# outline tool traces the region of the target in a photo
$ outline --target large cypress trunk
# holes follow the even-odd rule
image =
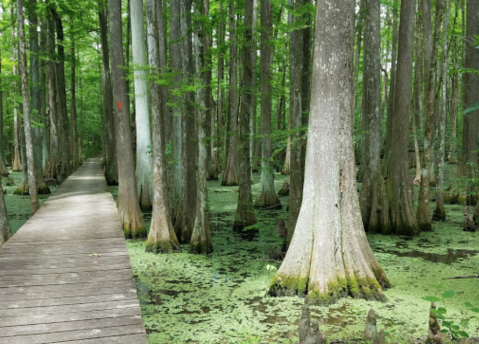
[[[178,238],[181,243],[188,243],[190,240],[195,220],[196,200],[196,169],[197,147],[194,115],[195,111],[195,98],[194,92],[188,90],[181,95],[181,131],[182,149],[181,153],[182,173],[182,192],[176,213],[174,226]],[[194,86],[194,66],[192,52],[191,19],[191,0],[179,0],[180,17],[181,53],[182,57],[181,62],[181,69],[182,83],[190,86]]]
[[[363,160],[364,164],[363,179],[360,195],[360,207],[364,226],[367,232],[390,233],[389,204],[380,164],[380,152],[382,140],[381,133],[381,88],[380,53],[380,5],[379,0],[368,0],[366,4],[366,14],[364,52],[364,63],[362,99],[362,120],[364,124],[363,128],[365,133],[363,139]]]
[[[3,188],[0,188],[0,249],[3,245],[12,235],[11,229],[9,224],[5,201],[4,197]]]
[[[415,9],[415,1],[403,1],[401,4],[401,11],[398,48],[397,75],[394,87],[393,109],[394,113],[391,124],[391,142],[393,142],[390,147],[388,189],[390,204],[390,210],[391,228],[394,233],[404,235],[413,235],[418,234],[419,228],[414,213],[412,200],[410,190],[411,186],[409,181],[407,156],[408,152],[409,122],[411,97],[413,57]]]
[[[305,168],[304,197],[293,238],[284,260],[270,286],[270,294],[275,295],[308,294],[310,299],[324,303],[331,303],[339,297],[350,295],[354,297],[375,300],[385,300],[382,288],[389,286],[389,282],[369,246],[362,223],[356,186],[354,156],[352,134],[352,112],[353,92],[351,80],[353,72],[354,14],[354,1],[327,2],[323,0],[318,2],[315,35],[311,106]]]
[[[251,61],[251,52],[253,40],[252,35],[253,0],[245,0],[244,29],[244,37],[242,61],[243,63],[243,85],[241,97],[241,108],[239,122],[239,146],[238,155],[240,164],[239,169],[239,190],[238,203],[233,228],[235,230],[241,230],[246,227],[254,224],[256,221],[253,205],[251,186],[251,174],[249,148],[250,122],[252,97],[251,90],[253,75]]]
[[[121,222],[125,237],[142,237],[146,235],[144,224],[140,210],[137,193],[135,176],[133,168],[134,163],[131,136],[129,106],[128,104],[126,78],[124,64],[122,41],[121,14],[121,0],[109,0],[109,35],[112,69],[113,93],[113,97],[116,115],[117,127],[116,137],[117,141],[117,151],[122,152],[122,156],[118,160],[119,189],[118,190],[118,208]]]
[[[144,26],[143,0],[130,0],[131,25],[132,41],[132,53],[134,68],[134,90],[136,130],[136,169],[137,191],[139,196],[140,208],[145,211],[149,211],[152,207],[151,202],[152,197],[151,193],[152,173],[153,168],[151,155],[148,151],[151,144],[151,132],[146,72],[142,69],[146,66],[146,52]]]
[[[151,100],[151,106],[153,129],[152,141],[153,163],[153,210],[151,224],[146,245],[146,250],[157,253],[167,253],[179,247],[179,244],[174,231],[171,219],[171,212],[168,199],[167,177],[166,170],[167,165],[165,151],[165,136],[164,120],[165,114],[162,102],[162,93],[160,87],[156,82],[155,77],[150,80]],[[146,9],[148,54],[149,64],[153,71],[157,74],[160,70],[160,63],[158,38],[159,34],[164,34],[163,28],[158,26],[156,11],[162,7],[162,1],[151,0],[147,0],[145,4]]]

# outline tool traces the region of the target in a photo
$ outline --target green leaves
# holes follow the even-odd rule
[[[445,291],[442,295],[442,298],[447,299],[447,298],[451,298],[455,296],[455,294],[454,290],[447,290],[449,291]]]
[[[479,110],[479,102],[477,103],[476,103],[470,106],[466,109],[464,110],[463,114],[466,115],[473,112],[477,110]]]
[[[440,298],[433,296],[428,296],[421,298],[423,299],[430,302],[437,302],[441,300]]]

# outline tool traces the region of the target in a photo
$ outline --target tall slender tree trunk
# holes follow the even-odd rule
[[[450,164],[458,164],[457,147],[457,120],[459,96],[459,81],[458,72],[452,74],[450,105],[450,119],[451,135],[450,140],[449,153],[447,159]],[[459,58],[458,45],[455,41],[453,45],[454,47],[454,70],[459,71]]]
[[[46,19],[41,19],[40,44],[40,53],[43,58],[40,61],[40,116],[42,119],[42,123],[43,125],[41,129],[42,145],[42,168],[43,178],[48,177],[49,148],[48,130],[49,124],[49,118],[47,114],[47,94],[46,96],[47,88],[47,81],[46,70],[47,62],[44,56],[48,55],[47,40],[47,23]],[[45,9],[43,13],[47,13],[47,9]]]
[[[3,104],[3,86],[0,79],[0,175],[3,176],[8,176],[8,171],[5,165],[4,148],[4,137],[3,119],[4,115]],[[2,73],[2,69],[1,56],[0,54],[0,74]],[[1,238],[0,236],[0,247],[1,245]],[[1,203],[0,205],[0,213],[1,211]],[[0,195],[1,198],[3,198],[3,195]],[[0,202],[2,201],[0,198]],[[1,217],[1,212],[0,215]],[[0,225],[1,227],[1,222]]]
[[[8,216],[6,208],[5,200],[4,195],[3,188],[0,188],[0,249],[5,243],[5,242],[9,240],[13,234],[12,233],[10,225],[8,220]]]
[[[417,137],[418,127],[423,116],[423,70],[424,64],[417,62],[414,66],[414,113],[411,117],[413,136],[413,140],[415,155],[415,165],[416,173],[413,182],[414,185],[419,186],[421,179],[421,155],[419,149],[418,139]],[[415,61],[423,61],[422,36],[420,30],[416,30],[415,37]],[[421,11],[418,10],[416,17],[416,26],[417,28],[421,27]]]
[[[391,154],[392,138],[393,134],[392,131],[393,125],[394,103],[396,80],[397,75],[396,71],[397,57],[398,33],[398,0],[394,0],[392,12],[392,37],[391,60],[391,66],[389,90],[389,102],[387,110],[387,121],[386,136],[382,169],[384,178],[389,176],[389,170]]]
[[[152,174],[152,159],[149,151],[151,144],[151,131],[149,109],[147,80],[144,68],[147,65],[146,60],[146,51],[144,25],[143,0],[130,0],[131,25],[132,39],[132,53],[134,68],[134,83],[136,131],[136,168],[137,190],[139,196],[140,208],[145,211],[151,210],[152,206],[151,202],[152,196],[151,192]]]
[[[364,165],[363,182],[360,194],[360,208],[365,229],[368,232],[390,233],[389,205],[383,176],[381,172],[380,159],[380,153],[382,140],[381,133],[381,85],[380,54],[381,50],[380,39],[380,5],[379,0],[368,0],[365,7],[366,12],[364,53],[364,62],[362,99],[362,120],[364,124],[365,134],[363,138]]]
[[[102,51],[102,82],[103,104],[103,124],[105,132],[106,159],[105,166],[105,176],[108,185],[118,185],[118,158],[116,146],[116,136],[117,130],[115,127],[115,120],[113,110],[113,98],[111,81],[110,62],[108,42],[108,32],[106,6],[99,2],[99,14],[100,32]]]
[[[173,83],[171,94],[172,111],[174,114],[172,123],[172,127],[173,159],[175,162],[169,179],[171,184],[170,193],[171,204],[174,218],[173,224],[176,221],[175,216],[180,204],[180,199],[183,192],[184,185],[182,183],[183,168],[182,163],[182,121],[183,115],[182,98],[179,94],[181,90],[182,77],[181,73],[182,63],[181,38],[180,21],[180,8],[178,0],[172,0],[169,5],[170,11],[169,15],[170,51],[170,61],[172,73],[174,74]]]
[[[29,189],[31,212],[33,216],[39,208],[38,194],[36,186],[35,173],[35,161],[33,145],[31,121],[30,103],[28,74],[27,71],[27,58],[25,32],[24,23],[25,21],[23,11],[23,0],[17,0],[17,17],[18,29],[19,51],[19,62],[20,60],[19,68],[21,76],[21,81],[23,104],[23,111],[25,126],[25,136],[27,160]]]
[[[344,1],[330,2],[320,0],[317,5],[316,28],[315,36],[322,39],[315,39],[312,86],[311,109],[306,157],[305,186],[304,198],[292,241],[281,266],[271,283],[269,292],[273,295],[308,295],[310,300],[327,304],[347,295],[374,300],[385,300],[382,288],[388,287],[389,283],[381,267],[375,258],[369,245],[362,224],[356,186],[354,154],[352,138],[353,68],[354,16],[354,1]],[[320,148],[322,154],[316,154]]]
[[[146,232],[139,205],[136,187],[135,175],[133,170],[134,162],[131,137],[129,108],[127,94],[127,82],[125,73],[122,41],[121,14],[121,0],[109,0],[109,36],[112,70],[113,93],[117,124],[116,128],[117,150],[122,155],[118,159],[118,172],[119,178],[118,201],[118,208],[121,222],[125,237],[142,237],[146,235]]]
[[[48,63],[48,85],[49,93],[48,97],[49,105],[49,121],[50,137],[49,148],[50,152],[49,154],[50,158],[48,164],[47,175],[49,179],[57,179],[58,175],[61,158],[59,149],[57,119],[58,115],[57,94],[57,67],[55,49],[55,27],[54,18],[51,5],[48,8],[48,35],[47,39],[49,60]]]
[[[71,46],[70,50],[71,58],[71,75],[70,73],[71,81],[70,86],[71,90],[70,93],[71,98],[70,105],[70,112],[71,134],[72,163],[72,168],[74,172],[78,168],[80,163],[79,159],[78,142],[77,117],[76,89],[76,67],[75,44],[75,38],[73,35],[71,38]],[[72,29],[74,26],[74,20],[72,16]]]
[[[64,37],[62,21],[54,8],[53,13],[56,26],[57,40],[58,40],[57,49],[57,58],[58,58],[56,74],[57,78],[57,90],[58,108],[57,106],[58,113],[57,117],[59,145],[61,163],[57,178],[62,183],[72,172],[71,158],[70,141],[68,137],[69,133],[69,123],[67,111],[66,89],[65,82],[65,62]]]
[[[479,51],[476,46],[477,37],[479,34],[479,0],[468,0],[467,6],[465,48],[464,52],[465,56],[464,69],[475,70],[464,74],[464,107],[465,109],[479,102],[479,76],[476,71],[479,69]],[[458,175],[470,179],[477,178],[476,171],[478,164],[478,134],[479,110],[476,110],[463,116],[463,136],[461,161],[458,167]],[[464,224],[464,230],[469,231],[477,230],[479,221],[479,202],[474,198],[473,193],[474,186],[470,186],[466,192]],[[468,206],[473,204],[475,200],[476,206],[473,217]]]
[[[224,65],[223,60],[222,49],[224,42],[224,36],[225,26],[222,19],[224,14],[223,7],[223,2],[224,1],[220,0],[220,5],[218,31],[218,36],[217,38],[218,44],[217,69],[218,88],[217,101],[217,128],[216,132],[217,138],[217,153],[216,151],[217,162],[216,169],[219,174],[221,172],[222,162],[222,157],[223,145],[222,138],[224,137],[223,118],[223,90],[222,85]]]
[[[272,20],[272,3],[268,0],[262,0],[261,3],[261,121],[262,147],[260,192],[255,201],[255,206],[269,208],[273,207],[277,208],[281,208],[281,204],[274,188],[274,178],[272,160],[271,125],[272,109],[271,61],[271,56],[272,52],[270,38],[273,29]]]
[[[446,128],[447,106],[447,75],[448,69],[447,63],[448,59],[447,52],[447,36],[449,16],[449,9],[448,0],[443,1],[444,11],[443,22],[442,49],[441,74],[442,83],[441,86],[441,101],[439,113],[438,129],[439,149],[437,157],[438,177],[436,188],[437,191],[436,196],[436,207],[434,211],[432,220],[438,221],[444,221],[446,218],[446,214],[444,204],[445,197],[444,190],[444,175],[445,153],[445,136]]]
[[[412,80],[413,52],[414,46],[414,28],[416,0],[401,2],[397,69],[394,88],[393,108],[394,114],[392,118],[390,136],[391,142],[390,148],[388,188],[390,207],[390,216],[392,232],[403,235],[413,235],[418,234],[419,230],[416,218],[413,211],[413,204],[410,191],[410,183],[408,173],[407,157],[408,153],[409,121],[410,111]]]
[[[424,149],[422,163],[422,171],[418,204],[416,216],[420,230],[424,231],[428,231],[432,230],[429,204],[430,200],[430,183],[432,176],[431,168],[434,160],[434,141],[437,121],[436,116],[435,105],[436,99],[435,95],[436,91],[436,81],[438,48],[440,37],[440,29],[442,25],[442,18],[444,9],[443,0],[436,0],[436,12],[435,17],[434,38],[428,28],[432,22],[432,13],[429,3],[427,12],[424,4],[431,0],[422,0],[423,6],[424,38],[424,43],[425,47],[431,39],[431,54],[427,57],[428,49],[425,49],[425,57],[426,99],[424,142]]]
[[[259,169],[261,163],[261,159],[260,155],[256,155],[256,149],[260,141],[257,138],[257,125],[256,116],[257,100],[255,95],[252,100],[251,108],[250,127],[250,135],[249,144],[250,156],[252,168],[252,172],[256,172],[260,170]],[[253,7],[252,28],[253,42],[251,52],[251,60],[253,77],[252,78],[252,87],[251,91],[254,95],[258,92],[257,77],[257,37],[258,5],[258,0],[253,0]]]
[[[208,45],[208,39],[205,33],[208,23],[202,22],[196,28],[195,42],[196,70],[197,75],[201,83],[197,92],[197,99],[199,106],[197,113],[198,147],[197,197],[195,221],[189,247],[190,253],[202,253],[207,254],[213,251],[211,236],[208,206],[208,194],[206,181],[208,173],[208,149],[206,137],[207,137],[208,125],[209,100],[208,96],[210,79],[206,70],[205,61],[206,49]],[[197,0],[194,5],[195,11],[197,17],[204,14],[205,5],[202,1],[208,2],[208,0]]]
[[[229,1],[229,38],[230,52],[229,75],[229,101],[228,130],[227,134],[230,138],[226,141],[228,145],[226,152],[226,166],[224,172],[223,172],[222,185],[231,186],[238,185],[239,181],[238,148],[238,143],[243,144],[243,142],[238,142],[238,96],[237,87],[238,83],[237,78],[237,46],[236,39],[235,16],[235,1]]]
[[[166,113],[164,112],[165,108],[162,103],[164,101],[162,91],[155,78],[150,78],[151,102],[151,107],[153,127],[152,143],[153,161],[153,210],[151,224],[146,245],[146,251],[150,251],[156,253],[167,253],[175,249],[180,247],[174,231],[171,219],[171,210],[169,204],[168,196],[165,145],[164,135],[165,135],[164,121]],[[155,73],[160,73],[159,35],[165,35],[163,28],[159,26],[157,11],[162,11],[162,1],[148,0],[145,3],[146,12],[147,30],[148,56],[149,64]]]
[[[17,102],[14,97],[13,101],[14,123],[14,151],[12,165],[12,172],[18,172],[22,170],[22,166],[20,148],[20,139],[19,135],[20,127],[20,121]],[[12,72],[13,76],[17,76],[17,71],[16,48],[16,44],[12,44],[12,63],[13,61]],[[15,31],[15,25],[16,24],[12,23],[12,42],[16,42]],[[11,6],[11,17],[14,18],[14,7],[16,6]],[[18,86],[14,80],[13,84],[15,92]]]
[[[256,96],[250,92],[253,82],[253,76],[251,60],[251,51],[253,47],[252,27],[253,7],[253,0],[246,0],[244,14],[244,33],[242,61],[243,65],[243,84],[241,98],[241,108],[239,122],[239,142],[238,156],[240,165],[239,168],[239,190],[238,203],[233,228],[234,230],[238,231],[256,223],[256,219],[254,211],[251,187],[251,174],[249,150],[249,134],[252,98]]]
[[[41,91],[40,76],[40,69],[38,24],[37,5],[37,0],[29,0],[28,11],[28,19],[30,23],[29,30],[30,65],[30,102],[32,123],[43,123],[43,116],[41,115],[40,102]],[[50,191],[43,178],[42,161],[43,163],[42,136],[42,131],[40,125],[33,125],[32,130],[35,170],[36,189],[39,194],[49,194]]]
[[[302,159],[302,147],[301,130],[303,123],[303,112],[304,108],[302,92],[303,81],[304,55],[304,38],[302,29],[296,28],[289,35],[290,86],[290,106],[289,125],[291,145],[290,152],[290,187],[289,210],[289,220],[287,237],[289,242],[291,242],[302,202],[304,173]],[[302,19],[301,14],[303,10],[304,0],[291,0],[290,4],[294,13],[289,14],[291,23],[300,24]]]

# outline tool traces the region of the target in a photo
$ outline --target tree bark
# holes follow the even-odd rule
[[[69,133],[69,123],[67,111],[66,89],[65,82],[65,62],[64,39],[63,26],[62,21],[55,8],[52,7],[53,14],[56,26],[57,40],[58,40],[57,49],[57,83],[58,117],[57,115],[59,146],[61,162],[57,177],[60,182],[62,182],[72,173],[70,142],[68,137]]]
[[[236,39],[235,16],[235,5],[234,1],[229,1],[229,35],[230,53],[229,76],[229,115],[227,135],[229,135],[229,139],[225,141],[228,143],[226,154],[226,165],[224,173],[223,171],[222,185],[229,186],[233,186],[238,185],[239,181],[238,158],[238,113],[237,72],[237,48]]]
[[[411,100],[412,76],[413,56],[414,42],[415,0],[401,2],[401,13],[399,30],[398,55],[396,78],[394,87],[393,110],[393,114],[391,124],[391,139],[389,165],[389,176],[387,184],[390,203],[390,216],[392,232],[402,235],[416,235],[420,231],[413,210],[413,205],[410,190],[410,185],[407,162],[408,146],[410,106]]]
[[[290,83],[290,107],[289,126],[291,139],[290,158],[290,188],[289,211],[288,236],[287,237],[288,243],[292,239],[296,222],[300,209],[302,203],[304,174],[302,159],[302,147],[301,130],[303,123],[303,97],[302,93],[303,81],[304,55],[304,40],[303,31],[299,28],[295,28],[289,35]],[[291,23],[300,24],[302,19],[301,13],[304,4],[304,0],[290,0],[290,5],[296,15],[292,13],[289,14]]]
[[[233,228],[234,230],[239,231],[247,227],[256,223],[256,219],[253,206],[251,186],[251,174],[249,150],[249,127],[251,112],[250,114],[253,95],[250,91],[253,83],[252,79],[253,75],[251,61],[251,53],[253,41],[252,32],[253,0],[245,0],[243,53],[242,57],[243,69],[243,85],[241,97],[241,108],[239,122],[239,147],[238,154],[240,166],[239,167],[239,190],[238,203]]]
[[[281,204],[274,188],[274,178],[272,162],[271,124],[272,108],[271,62],[272,52],[270,38],[273,29],[272,20],[272,3],[268,0],[261,0],[261,121],[262,147],[260,192],[255,201],[255,206],[263,208],[281,208]]]
[[[119,188],[118,191],[118,208],[121,222],[125,237],[144,237],[146,233],[144,224],[140,210],[136,186],[135,174],[133,169],[134,163],[131,136],[129,107],[126,89],[127,90],[122,41],[121,14],[121,0],[109,0],[109,35],[112,69],[113,93],[113,98],[115,106],[117,129],[116,137],[117,141],[117,151],[123,154],[118,159]]]
[[[132,41],[132,55],[134,67],[134,90],[136,129],[136,168],[137,190],[140,204],[140,208],[144,211],[149,211],[153,208],[151,202],[152,196],[152,158],[148,151],[151,144],[151,132],[149,108],[147,80],[144,68],[147,65],[146,60],[146,51],[144,27],[143,0],[130,0],[131,25]]]
[[[8,176],[8,171],[5,165],[4,148],[4,141],[3,120],[4,116],[3,105],[3,90],[2,92],[3,87],[1,84],[1,79],[0,82],[0,176]],[[1,58],[1,54],[0,57],[0,74],[2,73],[1,69],[2,67]],[[1,238],[0,236],[0,247],[1,245]],[[0,213],[1,211],[1,204],[0,205]],[[1,198],[0,201],[1,202]]]
[[[450,140],[449,153],[447,159],[450,164],[458,164],[457,147],[457,120],[459,96],[459,78],[457,72],[452,75],[451,87],[450,108],[450,119],[451,135]],[[458,71],[459,67],[459,59],[458,46],[457,42],[454,42],[454,70]]]
[[[3,188],[0,188],[0,248],[2,247],[5,242],[9,240],[9,238],[13,235],[9,224],[4,195]]]
[[[392,129],[393,125],[394,103],[396,79],[397,75],[396,71],[397,57],[398,33],[398,0],[394,0],[394,3],[392,13],[393,18],[392,21],[392,37],[391,60],[390,85],[389,86],[389,102],[387,110],[387,118],[386,139],[384,151],[384,155],[382,167],[383,176],[388,178],[389,174],[389,168],[391,155],[392,135],[393,137]]]
[[[354,33],[354,1],[328,2],[320,0],[317,7],[316,26],[315,36],[322,39],[315,39],[312,83],[311,108],[306,156],[305,187],[304,197],[293,238],[285,258],[270,286],[269,294],[276,295],[307,294],[310,300],[327,304],[347,295],[374,300],[385,300],[382,288],[389,287],[389,282],[369,246],[362,224],[356,187],[354,154],[352,135],[352,114],[353,92],[352,85]],[[322,154],[316,154],[320,148]]]
[[[437,157],[438,175],[436,189],[436,207],[433,214],[432,221],[442,221],[446,220],[446,214],[444,204],[445,195],[444,192],[444,175],[445,153],[445,136],[446,128],[447,106],[447,76],[448,68],[447,63],[448,59],[447,52],[447,35],[449,16],[449,7],[447,1],[441,1],[444,7],[444,13],[442,27],[443,25],[442,46],[441,77],[442,81],[441,88],[441,100],[439,114],[438,128],[439,148]]]
[[[431,166],[434,160],[434,141],[437,121],[436,116],[435,105],[436,99],[435,95],[436,91],[436,83],[438,47],[440,38],[440,29],[442,25],[442,19],[444,8],[443,4],[441,0],[436,0],[436,8],[434,32],[434,38],[428,28],[432,22],[430,4],[426,6],[425,4],[431,0],[422,0],[423,4],[424,37],[425,53],[425,65],[426,91],[425,97],[426,101],[424,141],[421,178],[419,197],[416,216],[420,230],[425,231],[432,231],[430,210],[429,208],[430,196]],[[431,40],[432,49],[430,56],[426,45]],[[428,6],[428,11],[424,10]]]
[[[105,130],[105,146],[106,150],[105,173],[106,180],[108,185],[118,185],[118,158],[116,146],[116,134],[117,130],[115,127],[116,122],[114,117],[113,108],[113,98],[111,80],[110,61],[108,43],[108,31],[106,7],[99,0],[99,12],[100,34],[102,50],[102,82],[103,104],[103,123]]]
[[[17,17],[18,29],[19,51],[19,68],[21,76],[21,80],[23,104],[24,126],[26,147],[28,174],[28,178],[31,212],[33,216],[39,208],[38,194],[36,186],[35,171],[35,161],[33,145],[31,122],[29,87],[27,68],[27,59],[26,44],[24,24],[25,21],[23,11],[23,0],[17,0]]]
[[[32,126],[32,134],[34,155],[35,171],[36,189],[39,194],[49,194],[50,191],[43,178],[42,159],[43,155],[42,142],[42,131],[40,126],[34,123],[43,123],[43,116],[41,115],[40,102],[41,89],[40,78],[39,40],[38,29],[37,0],[29,0],[28,8],[29,32],[30,66],[30,95],[31,117],[33,125]]]
[[[190,241],[195,221],[196,199],[197,195],[196,174],[197,143],[196,141],[195,120],[193,115],[195,112],[195,95],[193,91],[188,90],[182,94],[182,119],[181,124],[182,154],[181,158],[182,166],[182,185],[183,187],[174,225],[176,233],[180,243],[187,243]],[[182,58],[181,63],[181,72],[183,85],[190,86],[194,86],[194,65],[192,49],[191,16],[191,0],[179,0],[180,15],[181,53]]]
[[[379,0],[368,0],[365,5],[366,15],[364,45],[364,60],[362,100],[362,120],[364,124],[363,148],[364,156],[364,163],[363,182],[360,194],[360,208],[364,225],[366,232],[390,234],[389,204],[383,175],[381,171],[380,154],[382,140],[381,133],[381,97],[380,24],[380,5]]]
[[[165,116],[164,107],[162,103],[164,101],[161,88],[152,74],[150,79],[151,101],[151,108],[153,128],[152,142],[153,164],[153,210],[151,224],[146,245],[146,251],[157,253],[168,253],[180,247],[175,234],[171,218],[171,211],[168,198],[165,146],[165,141],[164,137],[165,133],[164,122]],[[148,0],[145,3],[146,12],[147,30],[148,60],[149,65],[153,72],[157,75],[161,72],[159,50],[159,35],[165,34],[158,22],[157,10],[162,11],[162,1]]]
[[[208,96],[210,81],[205,63],[206,50],[208,46],[208,36],[205,32],[208,24],[204,22],[200,22],[196,27],[195,46],[196,46],[195,53],[197,64],[196,72],[200,83],[197,93],[197,99],[199,106],[197,110],[198,150],[197,194],[195,221],[189,247],[190,253],[202,253],[207,254],[213,251],[210,227],[208,204],[208,194],[206,180],[207,180],[209,163],[208,162],[208,151],[207,140],[208,124],[209,100]],[[205,3],[201,0],[197,0],[195,4],[195,12],[197,17],[204,14]],[[208,0],[204,1],[208,4]]]
[[[55,49],[55,29],[54,16],[52,10],[52,4],[48,8],[48,39],[47,37],[48,45],[48,53],[49,57],[48,68],[49,110],[50,136],[49,149],[50,151],[49,156],[50,156],[47,173],[48,178],[56,180],[58,178],[59,168],[61,158],[59,149],[57,119],[58,115],[57,92],[57,67]]]
[[[22,166],[20,148],[20,138],[19,134],[20,128],[20,121],[17,102],[14,97],[13,101],[14,121],[14,151],[12,165],[12,172],[18,172],[22,170]],[[15,76],[17,75],[17,71],[16,48],[14,43],[12,46],[12,60],[13,64],[12,69],[12,75]],[[12,42],[15,42],[15,25],[16,24],[12,23]],[[14,18],[14,7],[16,6],[11,6],[11,17]],[[13,81],[13,85],[15,90],[17,89],[17,85],[15,81]]]
[[[70,112],[71,134],[72,165],[73,172],[78,168],[80,163],[78,145],[77,115],[76,92],[76,67],[75,44],[75,38],[72,32],[70,53],[71,55],[71,80],[70,87],[71,89],[70,94],[71,98],[70,105]],[[72,16],[72,30],[74,27],[74,20]]]

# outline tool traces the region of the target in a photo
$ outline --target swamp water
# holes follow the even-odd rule
[[[157,255],[145,253],[145,241],[133,240],[127,241],[138,289],[144,323],[146,327],[150,344],[215,343],[298,343],[298,324],[304,299],[296,297],[273,298],[266,295],[268,286],[280,265],[276,259],[271,259],[282,245],[276,230],[278,218],[287,220],[287,198],[282,198],[283,210],[257,211],[259,234],[252,239],[231,231],[237,199],[237,187],[222,187],[219,182],[208,182],[210,211],[214,251],[210,256],[188,254],[186,245],[182,252],[169,255]],[[479,274],[479,233],[466,233],[462,231],[462,206],[447,206],[448,221],[433,224],[434,232],[424,233],[412,239],[394,236],[368,235],[369,242],[393,287],[386,292],[389,301],[382,303],[351,299],[344,299],[328,307],[313,306],[311,316],[320,320],[320,328],[332,339],[362,337],[366,315],[370,307],[374,308],[378,317],[378,327],[386,330],[388,343],[409,343],[426,336],[430,302],[421,299],[426,296],[440,296],[445,290],[454,290],[456,294],[454,298],[439,301],[438,306],[446,308],[448,317],[458,323],[462,320],[462,329],[472,337],[479,337],[479,314],[471,312],[465,305],[467,301],[479,308],[479,279],[444,279],[449,277]],[[279,190],[286,178],[277,173],[274,186]],[[259,192],[259,175],[255,174],[254,195]],[[152,215],[144,214],[147,222]]]
[[[271,258],[281,245],[276,229],[278,218],[287,219],[287,198],[282,198],[283,210],[257,211],[260,233],[253,238],[233,233],[231,229],[238,194],[236,187],[223,187],[217,182],[208,182],[214,252],[209,256],[187,254],[186,247],[183,252],[170,255],[157,255],[144,253],[144,241],[127,240],[127,244],[137,285],[144,323],[147,330],[150,344],[216,343],[297,343],[297,330],[303,299],[295,297],[273,298],[266,296],[268,286],[280,263]],[[409,343],[427,333],[429,302],[423,300],[423,296],[440,296],[445,290],[455,290],[455,298],[439,301],[438,305],[447,309],[447,315],[457,323],[463,321],[462,329],[474,337],[479,337],[479,316],[464,306],[467,301],[479,307],[479,279],[444,279],[449,277],[479,274],[479,233],[466,233],[462,231],[462,206],[453,205],[446,208],[448,218],[446,222],[433,224],[434,232],[423,233],[414,239],[392,236],[368,235],[369,242],[393,287],[385,292],[389,300],[383,303],[344,299],[329,307],[312,306],[312,316],[321,320],[321,328],[331,338],[361,338],[367,311],[373,306],[378,316],[378,327],[387,330],[387,342]],[[5,186],[7,207],[11,227],[14,232],[29,219],[29,197],[12,195],[16,186]],[[285,177],[276,174],[275,186],[279,191]],[[21,182],[21,173],[11,173],[16,185]],[[259,191],[259,175],[255,174],[254,195]],[[40,202],[44,203],[49,195],[40,195]],[[110,187],[114,196],[117,188]]]

